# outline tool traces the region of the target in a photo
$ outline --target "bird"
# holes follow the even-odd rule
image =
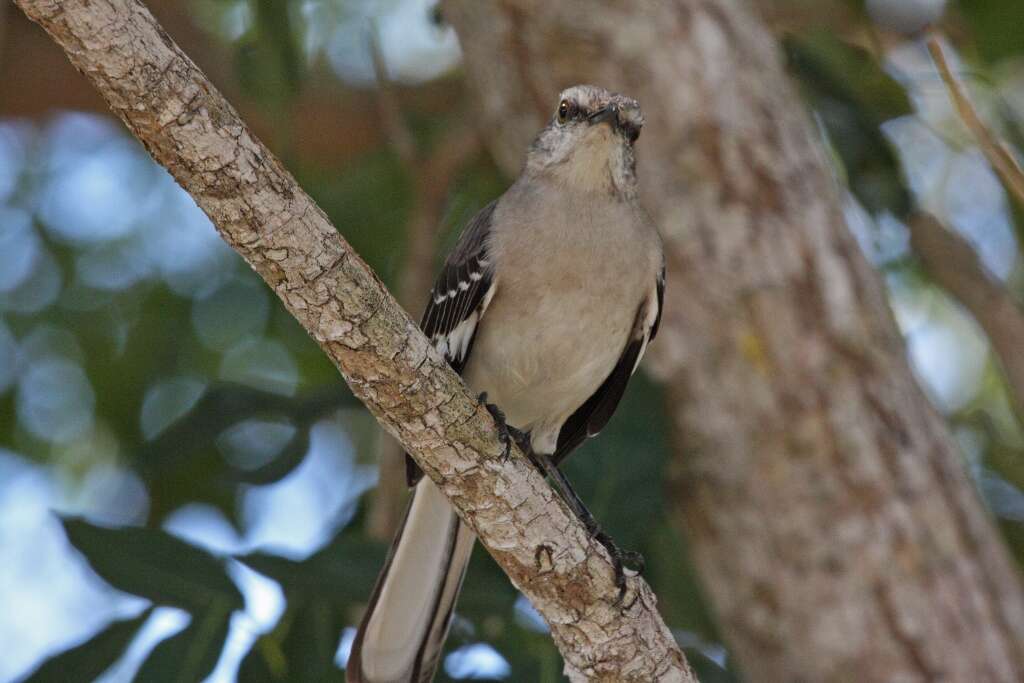
[[[599,433],[611,417],[660,322],[665,289],[665,264],[660,234],[638,200],[635,146],[645,120],[637,100],[593,85],[577,85],[560,92],[552,117],[530,145],[522,172],[506,191],[471,218],[446,260],[430,294],[420,327],[431,343],[494,415],[504,439],[515,441],[612,557],[621,599],[625,589],[623,564],[643,568],[640,555],[620,550],[589,513],[557,467],[574,448]],[[348,683],[430,682],[437,668],[476,536],[458,517],[442,492],[407,456],[407,478],[414,491],[356,634],[346,668]]]

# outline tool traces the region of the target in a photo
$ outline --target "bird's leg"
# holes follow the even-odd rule
[[[504,446],[503,457],[507,459],[510,455],[513,440],[519,448],[533,460],[532,451],[528,434],[507,424],[504,412],[495,404],[487,402],[487,392],[482,392],[478,397],[478,401],[483,404],[495,421],[499,432],[499,437]]]
[[[611,557],[614,569],[616,586],[620,589],[615,603],[621,603],[626,591],[625,567],[642,574],[645,564],[643,556],[637,552],[621,550],[610,536],[602,530],[594,517],[586,507],[564,475],[554,463],[549,455],[535,453],[530,442],[529,434],[508,425],[504,413],[497,405],[487,402],[487,395],[485,391],[477,398],[491,414],[497,424],[500,436],[505,448],[503,456],[507,458],[511,452],[511,443],[514,441],[540,473],[551,480],[556,490],[587,530],[588,534],[605,548]]]
[[[548,455],[536,454],[531,460],[540,465],[541,469],[552,481],[556,489],[586,528],[589,534],[609,552],[614,568],[616,586],[620,589],[615,603],[621,603],[626,593],[626,580],[624,567],[628,567],[639,574],[643,572],[645,562],[641,553],[621,550],[609,535],[603,531],[563,474]]]

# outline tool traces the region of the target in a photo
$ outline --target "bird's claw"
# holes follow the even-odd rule
[[[593,536],[609,553],[613,566],[615,582],[619,592],[613,604],[621,605],[627,590],[627,586],[625,570],[628,569],[636,574],[642,574],[645,567],[645,560],[639,552],[621,550],[608,534],[598,529]]]
[[[529,439],[527,434],[507,424],[504,412],[495,404],[487,402],[487,392],[482,392],[478,397],[478,401],[487,409],[496,423],[503,448],[502,459],[506,460],[510,457],[512,443],[515,442],[524,452],[529,453]]]
[[[640,553],[621,550],[609,535],[602,531],[590,514],[584,510],[577,513],[590,535],[606,549],[612,561],[616,586],[619,591],[613,604],[621,605],[627,591],[627,583],[626,568],[638,575],[643,572],[645,564],[644,558]],[[477,399],[488,411],[496,423],[500,439],[504,446],[502,458],[507,459],[511,454],[511,447],[513,440],[529,458],[542,474],[547,474],[544,465],[538,458],[532,451],[529,434],[507,424],[505,413],[496,405],[487,401],[487,392],[482,392]]]

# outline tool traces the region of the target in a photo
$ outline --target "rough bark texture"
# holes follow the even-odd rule
[[[496,153],[510,171],[519,166],[523,145],[540,120],[550,117],[559,89],[576,82],[593,82],[638,97],[648,120],[637,150],[643,200],[664,233],[669,258],[665,317],[650,366],[666,382],[678,452],[669,480],[696,562],[732,650],[751,681],[1024,681],[1024,599],[1016,570],[975,494],[947,428],[914,382],[881,285],[844,225],[832,176],[799,99],[784,75],[776,46],[756,16],[732,0],[657,0],[640,12],[627,0],[447,0],[444,10],[462,38],[466,69],[486,122],[502,131]]]
[[[412,134],[401,121],[401,112],[394,100],[382,90],[381,104],[382,118],[394,120],[390,134],[391,145],[401,159],[406,172],[413,178],[413,204],[406,230],[406,252],[401,265],[396,297],[401,306],[418,318],[426,302],[425,292],[430,292],[435,277],[438,227],[442,223],[444,207],[453,178],[483,148],[476,131],[472,128],[457,126],[447,131],[430,155],[418,153],[414,146]],[[371,536],[389,542],[401,522],[405,510],[407,485],[404,447],[393,438],[383,434],[378,447],[379,478],[367,516],[367,529]],[[378,83],[383,80],[378,72]]]
[[[503,460],[492,419],[432,348],[414,324],[278,161],[253,137],[228,104],[136,0],[17,0],[16,4],[64,48],[74,65],[93,82],[113,110],[208,214],[226,241],[254,267],[340,369],[355,393],[415,457],[428,476],[435,480],[518,588],[526,594],[549,623],[571,679],[658,680],[693,681],[686,663],[655,608],[655,599],[646,583],[632,579],[625,609],[613,604],[616,594],[610,561],[522,456]]]

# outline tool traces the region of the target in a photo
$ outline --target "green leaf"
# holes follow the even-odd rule
[[[741,679],[730,670],[721,666],[709,658],[704,653],[692,648],[685,648],[686,657],[698,679],[702,683],[738,683]]]
[[[304,64],[298,44],[299,39],[292,21],[292,3],[287,0],[264,0],[253,5],[256,16],[252,29],[239,41],[236,56],[236,71],[239,83],[247,95],[265,103],[279,107],[291,100],[298,94],[303,80]]]
[[[872,213],[889,212],[899,218],[905,218],[912,208],[912,199],[904,181],[896,154],[879,128],[884,121],[910,113],[912,108],[904,88],[887,74],[868,51],[845,44],[827,33],[785,37],[783,43],[791,69],[800,82],[805,96],[828,130],[830,141],[845,168],[850,189],[860,202]]]
[[[277,581],[291,601],[292,596],[318,596],[322,599],[342,604],[355,600],[365,600],[369,595],[377,575],[383,565],[387,545],[348,532],[337,536],[332,542],[306,560],[298,562],[264,552],[256,552],[235,558],[254,570]]]
[[[334,661],[346,619],[341,611],[329,601],[311,597],[300,602],[293,613],[293,617],[282,647],[288,663],[288,681],[296,683],[315,683],[344,680],[343,672],[335,666]]]
[[[189,625],[182,631],[159,643],[142,665],[133,680],[142,683],[197,683],[205,679],[217,664],[227,638],[232,607],[231,603],[221,597],[209,604],[205,613],[193,616]]]
[[[863,48],[846,43],[824,30],[802,34],[790,34],[783,39],[783,45],[790,67],[794,69],[802,81],[811,85],[815,91],[858,106],[877,123],[912,113],[913,109],[905,89],[882,68],[872,54]]]
[[[155,603],[176,606],[194,613],[206,611],[211,604],[225,604],[227,612],[244,607],[242,595],[226,573],[222,560],[161,530],[134,527],[110,528],[97,526],[78,518],[63,518],[62,522],[69,541],[85,555],[94,571],[115,588],[149,599]]]
[[[365,604],[384,561],[386,545],[349,531],[339,533],[325,547],[302,562],[262,552],[235,557],[252,569],[278,582],[285,593],[288,605],[286,612],[273,632],[260,638],[240,665],[239,680],[260,683],[274,681],[303,682],[343,680],[343,672],[335,666],[334,661],[342,632],[357,605]]]
[[[91,638],[44,661],[23,683],[66,683],[70,672],[74,672],[77,680],[94,680],[113,665],[123,654],[141,626],[149,616],[151,609],[147,608],[138,617],[112,622]]]
[[[242,661],[239,670],[239,680],[248,683],[268,683],[286,680],[290,683],[316,683],[343,680],[343,672],[334,663],[342,631],[346,624],[343,610],[331,601],[315,596],[290,598],[287,610],[272,632],[261,637]]]
[[[651,520],[666,519],[665,497],[659,488],[650,486],[650,482],[661,480],[667,464],[668,454],[664,441],[668,423],[665,411],[662,387],[653,383],[646,375],[638,374],[632,380],[613,418],[598,438],[590,439],[570,455],[563,467],[570,481],[603,528],[624,548],[644,552],[642,545],[652,532]]]
[[[1024,4],[1016,0],[961,0],[960,7],[974,37],[976,49],[981,58],[991,63],[1010,57],[1024,54]]]
[[[481,623],[496,614],[511,614],[517,597],[519,593],[493,559],[482,547],[474,548],[467,574],[456,607],[456,614],[469,618],[475,623]]]
[[[229,470],[226,478],[234,481],[257,485],[264,485],[276,482],[283,478],[296,468],[304,459],[309,449],[309,428],[302,426],[296,429],[292,437],[274,456],[269,462],[251,470],[244,470],[235,466]]]
[[[212,470],[206,473],[208,482],[268,484],[283,478],[299,464],[308,450],[308,429],[318,419],[338,407],[359,405],[346,386],[338,383],[316,389],[296,398],[286,397],[275,393],[231,383],[217,383],[210,387],[187,413],[153,440],[140,445],[137,457],[146,469],[149,478],[163,488],[183,471],[191,476],[181,484],[195,492],[196,483],[191,480],[192,470],[184,465],[191,461],[208,461]],[[295,435],[270,462],[254,470],[245,470],[228,464],[218,455],[217,439],[234,425],[250,419],[281,418],[296,425]]]
[[[133,456],[149,488],[151,518],[159,522],[186,501],[201,501],[215,506],[231,518],[238,511],[235,503],[239,483],[267,484],[284,477],[302,461],[308,449],[309,427],[319,419],[340,406],[360,405],[343,383],[333,381],[294,398],[235,384],[222,382],[211,385],[191,410],[151,441],[141,442],[132,447]],[[217,444],[219,438],[234,425],[252,419],[283,419],[295,424],[296,431],[291,441],[266,464],[250,470],[236,466],[223,456]]]
[[[287,664],[279,644],[272,635],[265,635],[258,639],[240,664],[238,672],[238,680],[248,683],[273,683],[286,680],[287,674]]]
[[[302,682],[343,680],[343,672],[335,666],[334,661],[343,628],[348,624],[347,616],[353,614],[354,608],[367,600],[384,561],[386,544],[355,534],[351,531],[338,533],[325,547],[304,561],[296,561],[263,552],[256,552],[235,558],[254,570],[278,582],[284,590],[288,604],[287,610],[273,632],[260,638],[240,665],[239,680],[260,683],[274,681]]]

